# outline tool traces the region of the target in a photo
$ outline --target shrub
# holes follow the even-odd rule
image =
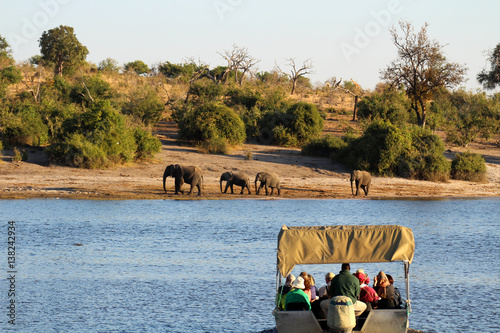
[[[191,96],[193,101],[198,105],[208,103],[216,101],[220,99],[224,92],[224,87],[213,82],[214,81],[206,80],[199,80],[194,83],[189,89],[188,96]]]
[[[129,97],[130,101],[124,106],[122,112],[125,114],[129,114],[142,120],[144,124],[153,126],[157,124],[161,117],[164,110],[165,110],[165,106],[158,95],[154,90],[146,88],[140,88],[135,90],[131,93]]]
[[[357,115],[359,119],[367,119],[371,120],[378,119],[387,120],[396,125],[406,124],[409,120],[410,103],[404,91],[387,90],[382,93],[375,93],[374,95],[365,97],[359,101],[357,106],[358,108]]]
[[[459,180],[476,181],[486,181],[486,167],[485,160],[482,155],[475,153],[467,152],[455,154],[455,157],[451,163],[451,172],[452,178]]]
[[[444,146],[440,138],[429,131],[416,126],[408,128],[398,128],[387,121],[377,120],[369,125],[361,137],[346,139],[349,144],[336,155],[339,161],[354,169],[367,170],[377,174],[388,175],[398,175],[403,177],[427,180],[444,181],[449,177],[450,164],[444,157]]]
[[[244,142],[246,137],[244,123],[236,113],[226,106],[216,103],[209,103],[200,106],[191,111],[186,113],[179,122],[179,135],[181,139],[192,140],[200,142],[207,141],[217,138],[225,139],[229,144],[234,145],[240,144]]]
[[[198,146],[198,150],[202,153],[215,154],[219,154],[224,155],[228,153],[229,149],[227,141],[224,138],[216,137],[203,142],[199,145]]]
[[[110,100],[113,98],[114,94],[109,83],[101,79],[99,75],[94,76],[84,76],[80,82],[76,82],[71,88],[70,97],[73,102],[79,104],[83,104],[88,107],[95,101],[100,100]]]
[[[330,157],[346,147],[347,143],[343,139],[329,134],[321,138],[312,140],[302,147],[302,154],[311,156]]]
[[[49,143],[49,129],[42,119],[41,115],[36,106],[29,103],[22,103],[13,106],[13,108],[9,116],[5,117],[2,122],[4,127],[3,131],[4,135],[3,139],[5,143],[12,146],[17,145],[43,145]]]
[[[285,112],[279,111],[268,112],[263,115],[259,122],[260,133],[259,140],[264,143],[270,143],[274,141],[281,145],[292,146],[299,146],[310,140],[317,138],[321,135],[323,128],[323,119],[320,114],[315,105],[308,103],[300,102],[292,105]]]
[[[93,104],[86,112],[75,114],[64,122],[61,138],[49,151],[53,160],[58,161],[65,164],[87,168],[98,168],[107,166],[112,164],[130,161],[136,157],[137,147],[133,128],[126,126],[126,117],[112,107],[108,101],[101,101]]]
[[[110,163],[105,153],[102,148],[92,142],[82,134],[78,133],[73,133],[68,136],[61,142],[50,147],[48,151],[52,157],[59,162],[66,165],[90,169],[95,169],[107,167]]]
[[[161,147],[161,142],[148,131],[138,127],[134,129],[134,136],[137,147],[136,154],[136,159],[145,159],[150,158],[160,151]]]

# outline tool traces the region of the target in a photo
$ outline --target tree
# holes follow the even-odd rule
[[[411,108],[416,114],[418,125],[425,128],[427,113],[426,104],[441,87],[452,87],[463,82],[467,68],[457,63],[451,63],[447,62],[445,57],[442,53],[443,46],[434,40],[430,40],[427,34],[427,22],[418,33],[414,33],[414,27],[408,22],[400,21],[399,25],[404,35],[400,36],[395,27],[390,30],[393,41],[398,50],[398,58],[389,65],[385,70],[381,71],[381,78],[392,86],[397,88],[403,86],[411,102]]]
[[[297,83],[299,79],[299,78],[312,73],[312,67],[313,67],[312,63],[310,59],[304,61],[302,67],[298,68],[297,67],[294,58],[289,58],[287,64],[291,69],[290,73],[287,73],[281,70],[281,69],[276,63],[276,65],[278,69],[281,73],[289,78],[292,82],[292,87],[291,94],[293,95],[296,89]]]
[[[126,72],[130,71],[134,71],[136,74],[140,75],[149,73],[150,69],[149,68],[144,62],[140,60],[138,60],[124,64],[124,68]]]
[[[74,29],[72,27],[60,25],[60,26],[44,32],[39,40],[39,45],[41,49],[42,58],[47,61],[54,63],[54,73],[59,76],[62,76],[64,67],[65,68],[77,65],[86,59],[86,57],[89,52],[87,48],[81,44],[74,33]]]
[[[485,89],[495,89],[497,86],[500,87],[500,42],[493,51],[489,55],[488,61],[490,64],[490,71],[488,72],[484,68],[477,76],[478,82],[482,84]]]
[[[226,71],[223,73],[222,80],[225,80],[229,72],[232,71],[234,72],[234,76],[235,82],[237,82],[241,85],[247,72],[260,61],[250,56],[248,52],[247,48],[240,47],[233,45],[233,50],[224,50],[224,52],[219,54],[226,60],[228,65]],[[238,71],[242,72],[238,81]]]
[[[116,60],[111,58],[107,58],[98,63],[98,70],[103,72],[118,73],[120,69],[119,62]]]
[[[7,93],[7,89],[9,85],[18,83],[22,77],[20,70],[14,66],[14,61],[10,53],[11,53],[10,46],[4,38],[0,34],[0,97],[4,97]]]

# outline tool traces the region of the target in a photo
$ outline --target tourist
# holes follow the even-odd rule
[[[375,290],[367,284],[369,280],[368,275],[364,273],[363,269],[358,269],[354,275],[359,281],[360,285],[360,293],[359,300],[367,305],[367,311],[369,311],[373,308],[376,308],[379,297]]]
[[[360,293],[360,285],[359,281],[355,276],[350,273],[350,265],[347,263],[342,264],[340,273],[335,276],[332,280],[331,285],[329,290],[329,294],[331,297],[338,296],[348,296],[352,300],[355,313],[356,316],[358,316],[366,310],[367,305],[364,303],[358,300]]]
[[[320,298],[327,297],[329,286],[330,288],[331,281],[335,275],[335,274],[332,273],[330,272],[325,275],[325,279],[326,285],[319,288],[319,292],[318,295]]]
[[[293,289],[287,293],[287,296],[285,302],[285,308],[287,311],[300,310],[306,310],[311,311],[311,305],[309,299],[309,297],[304,291],[305,286],[303,277],[299,276],[292,284]]]
[[[377,308],[386,309],[397,308],[396,303],[394,286],[390,284],[390,283],[386,275],[383,271],[380,271],[378,275],[375,278],[374,284],[374,288],[380,298]]]
[[[287,277],[284,285],[278,290],[277,295],[277,299],[278,309],[280,310],[284,310],[285,308],[285,302],[287,293],[292,290],[292,284],[295,280],[295,276],[294,275],[290,273]]]

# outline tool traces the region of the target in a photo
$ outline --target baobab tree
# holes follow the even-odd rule
[[[293,95],[296,89],[297,82],[299,78],[309,74],[313,73],[312,68],[313,68],[312,61],[309,59],[303,62],[302,66],[298,69],[294,58],[287,59],[287,64],[290,68],[290,73],[285,72],[276,64],[278,71],[289,78],[292,83],[292,87],[291,94]]]

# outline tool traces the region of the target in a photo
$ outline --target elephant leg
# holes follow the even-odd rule
[[[370,186],[368,183],[365,187],[365,196],[367,196],[369,192],[369,188]]]
[[[226,186],[224,192],[225,193],[227,193],[227,191],[229,187],[229,182],[230,181],[226,182]]]
[[[279,197],[281,192],[280,187],[277,188],[278,195]]]
[[[274,191],[274,187],[271,187],[271,190],[270,195],[272,195]]]
[[[251,194],[251,191],[249,186],[247,183],[246,187],[248,191],[248,194]]]
[[[359,192],[360,185],[360,181],[358,180],[356,180],[356,192],[355,196],[358,196]]]
[[[192,185],[191,183],[190,189],[188,193],[188,195],[191,195],[193,191],[194,187],[193,183]]]
[[[265,185],[265,192],[267,196],[268,194],[268,187],[266,183]]]
[[[184,194],[184,192],[185,191],[181,190],[182,186],[184,183],[182,178],[178,179],[176,177],[175,182],[175,194],[178,195],[179,193]]]
[[[201,184],[199,183],[196,185],[198,189],[198,194],[196,195],[201,196]]]
[[[231,182],[230,186],[231,192],[231,194],[234,194],[234,189],[233,188],[234,184]]]

